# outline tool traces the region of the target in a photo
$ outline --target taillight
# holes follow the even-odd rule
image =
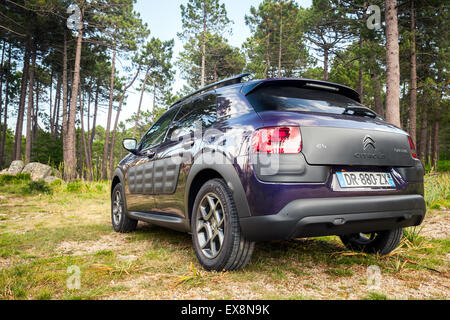
[[[409,142],[411,151],[411,154],[413,158],[418,159],[418,156],[413,142],[411,138],[412,137],[407,137],[409,138]]]
[[[254,134],[252,140],[252,149],[253,153],[289,154],[293,154],[300,153],[302,149],[302,144],[300,128],[298,127],[270,127],[257,130]]]

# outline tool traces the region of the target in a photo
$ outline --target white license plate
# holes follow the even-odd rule
[[[343,188],[350,188],[373,187],[382,187],[391,188],[396,186],[392,176],[390,173],[378,172],[338,172],[336,173],[340,186]]]

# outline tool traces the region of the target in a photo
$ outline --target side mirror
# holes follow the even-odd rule
[[[128,151],[134,154],[138,153],[137,152],[136,147],[137,149],[137,143],[136,139],[128,138],[127,138],[122,141],[122,143],[123,147]]]

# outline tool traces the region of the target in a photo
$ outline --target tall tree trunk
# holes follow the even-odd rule
[[[53,125],[52,125],[54,109],[53,111],[53,69],[51,72],[50,78],[50,82],[49,105],[49,127],[50,135],[53,136]]]
[[[327,81],[328,79],[328,65],[329,55],[329,51],[328,47],[325,46],[324,51],[324,64],[323,69],[324,67],[323,74],[324,80]]]
[[[63,59],[63,73],[62,77],[63,91],[63,96],[62,119],[62,130],[63,150],[63,154],[67,154],[65,150],[67,143],[66,141],[67,137],[67,125],[68,103],[68,68],[67,45],[67,37],[65,32],[64,34],[64,38]]]
[[[112,114],[114,94],[114,83],[115,65],[117,40],[115,36],[113,48],[112,66],[110,81],[110,86],[109,103],[107,121],[105,133],[105,138],[103,154],[102,163],[102,175],[101,179],[104,180],[109,178],[109,171],[107,167],[108,163],[107,161],[109,152],[110,134],[110,130]]]
[[[88,96],[87,116],[87,126],[86,130],[87,138],[88,143],[87,141],[88,150],[87,150],[89,158],[91,169],[92,167],[92,161],[89,139],[90,141],[90,122],[91,108],[92,88],[93,83],[93,79],[91,79],[90,83],[89,81]]]
[[[433,170],[436,171],[437,171],[437,167],[439,158],[439,120],[438,117],[435,121],[434,125],[433,150],[432,162]]]
[[[266,37],[266,62],[264,72],[264,76],[263,74],[264,79],[266,79],[268,78],[268,74],[270,67],[270,39],[271,33],[269,32]]]
[[[28,74],[30,55],[30,39],[26,43],[24,58],[22,74],[21,87],[21,92],[19,100],[18,112],[16,125],[13,156],[12,159],[15,160],[21,160],[22,140],[23,122],[24,118],[25,106],[25,102],[28,84]]]
[[[363,61],[362,54],[359,60],[359,64],[358,81],[358,92],[360,96],[361,101],[363,101],[364,93],[363,71]],[[363,41],[361,31],[360,33],[359,46],[360,52],[362,52],[363,45]]]
[[[203,3],[203,23],[202,42],[202,52],[201,71],[201,87],[203,88],[205,85],[205,77],[206,71],[205,73],[206,63],[206,37],[207,27],[206,29],[207,17],[206,5],[207,4]]]
[[[115,139],[117,131],[118,123],[121,110],[125,96],[127,91],[133,84],[137,78],[140,72],[141,68],[140,64],[135,75],[131,81],[125,86],[120,98],[119,103],[118,109],[117,111],[111,138],[111,144],[109,160],[109,167],[111,172],[110,175],[112,176],[114,170],[113,161],[114,157]]]
[[[400,113],[400,76],[398,32],[397,1],[395,0],[386,0],[386,77],[386,120],[391,123],[401,128]]]
[[[58,126],[59,110],[61,91],[61,87],[62,77],[60,73],[59,72],[57,78],[56,93],[55,97],[54,108],[53,117],[51,121],[51,125],[52,129],[51,128],[52,136],[55,138],[57,136]]]
[[[414,0],[411,0],[411,8],[410,12],[411,18],[411,58],[410,95],[409,121],[409,133],[414,143],[416,144],[416,137],[417,115],[417,82],[416,59],[416,55],[415,24],[415,13]]]
[[[86,169],[86,176],[89,181],[93,180],[91,163],[89,160],[90,158],[88,148],[86,141],[86,137],[84,127],[84,100],[82,97],[81,89],[80,91],[80,114],[81,134],[81,143],[83,148],[85,161]]]
[[[284,1],[280,0],[280,23],[279,42],[278,63],[278,75],[277,73],[278,78],[281,78],[281,70],[282,52],[282,44],[283,26],[283,12],[282,10],[283,2]]]
[[[73,77],[72,88],[70,104],[71,104],[68,120],[67,127],[67,133],[66,144],[64,150],[64,176],[66,180],[71,181],[76,179],[76,165],[75,124],[77,100],[79,86],[80,80],[80,66],[81,54],[83,31],[83,25],[84,7],[81,10],[81,20],[80,27],[78,30],[78,34],[76,48],[75,61]]]
[[[4,59],[6,43],[6,40],[3,40],[2,51],[0,63],[0,121],[1,119],[2,111],[3,99],[2,95],[3,91],[3,72],[5,68],[4,67]],[[0,122],[1,124],[1,120]]]
[[[91,135],[89,141],[89,152],[92,157],[93,140],[94,141],[96,130],[96,123],[98,108],[98,103],[100,87],[99,83],[97,82],[96,92],[95,96],[94,105],[94,109],[93,122]]]
[[[33,47],[31,59],[32,60],[30,69],[29,70],[29,77],[28,100],[27,114],[26,135],[26,142],[25,159],[25,163],[29,163],[31,159],[32,139],[33,139],[32,134],[32,124],[34,116],[33,110],[34,98],[33,100],[34,94],[34,74],[36,62],[36,56],[37,54],[36,49],[36,45],[37,44],[33,43]]]
[[[3,118],[2,135],[0,143],[0,167],[3,168],[4,162],[4,158],[5,152],[4,154],[6,140],[7,128],[8,113],[9,95],[9,82],[10,78],[11,58],[11,44],[9,44],[8,57],[8,67],[6,72],[5,91],[5,99],[3,111]],[[1,118],[0,121],[1,123]]]
[[[36,144],[38,140],[39,130],[38,120],[39,108],[39,99],[40,91],[39,82],[37,82],[36,87],[36,99],[34,113],[33,119],[32,134],[32,151],[33,149],[33,145],[35,145]]]
[[[360,55],[359,62],[358,83],[358,92],[360,96],[362,104],[363,102],[364,104],[364,80],[363,76],[364,76],[363,72],[364,56],[362,55],[362,51],[364,43],[364,37],[360,27],[359,32],[359,45]],[[366,21],[367,17],[367,4],[365,1],[363,4],[363,12],[362,17],[361,17],[363,21]]]
[[[426,160],[426,155],[427,137],[428,123],[427,116],[426,103],[428,103],[426,94],[424,93],[422,108],[423,109],[421,113],[421,126],[420,133],[419,150],[418,148],[420,158],[423,164],[425,164]]]
[[[139,119],[142,102],[144,93],[145,92],[146,84],[148,77],[148,72],[149,74],[150,67],[148,67],[145,75],[143,84],[142,85],[140,99],[138,106],[138,109],[136,115],[135,123],[133,131],[133,138],[136,139],[136,135]]]
[[[434,123],[432,122],[428,129],[427,127],[428,132],[427,151],[427,156],[426,154],[427,162],[427,163],[431,165],[432,164],[432,160],[433,140],[434,127]]]
[[[76,179],[81,178],[83,178],[83,166],[81,138],[81,130],[76,130],[75,133],[75,145],[76,159],[78,159],[78,160],[75,167]]]

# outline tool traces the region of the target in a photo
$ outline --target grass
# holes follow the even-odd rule
[[[438,163],[437,168],[437,172],[450,172],[450,160],[439,160]],[[427,164],[425,168],[426,170],[426,172],[428,172],[432,171],[431,168],[430,164]]]
[[[189,235],[141,223],[137,231],[129,234],[116,234],[110,226],[109,184],[77,181],[70,184],[56,182],[43,188],[31,186],[28,176],[10,177],[1,176],[0,181],[0,299],[130,299],[372,299],[403,298],[448,299],[448,272],[450,265],[447,258],[450,248],[450,238],[430,238],[420,227],[406,229],[402,245],[391,255],[383,257],[350,252],[344,248],[337,237],[302,239],[257,244],[252,260],[245,270],[234,272],[207,272],[198,264]],[[440,206],[429,213],[437,218],[444,213],[441,208],[448,203],[449,174],[427,176],[426,191],[427,203]],[[374,265],[380,268],[382,280],[381,292],[373,292],[367,285],[368,267]],[[66,282],[71,275],[67,271],[70,266],[78,266],[81,272],[80,289],[69,289]]]
[[[386,296],[386,295],[374,292],[370,292],[364,299],[365,300],[388,300]]]
[[[330,269],[326,271],[326,273],[332,276],[341,277],[350,277],[354,275],[354,272],[349,269],[341,268],[336,268],[334,269]]]
[[[441,206],[446,208],[450,207],[450,173],[432,173],[425,176],[425,198],[428,208],[435,209],[440,209]]]

